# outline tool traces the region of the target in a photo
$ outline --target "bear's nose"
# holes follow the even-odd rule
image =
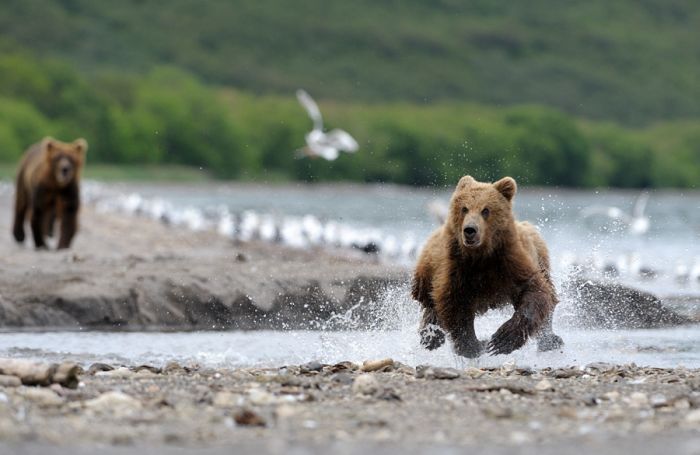
[[[473,238],[477,233],[478,232],[475,226],[471,225],[464,227],[464,235],[468,238]]]
[[[70,170],[71,169],[67,166],[65,166],[61,168],[61,172],[63,176],[67,176],[69,174]]]

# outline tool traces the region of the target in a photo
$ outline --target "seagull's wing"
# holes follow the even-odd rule
[[[350,134],[343,130],[339,129],[334,129],[326,134],[326,140],[328,144],[342,151],[349,152],[355,152],[360,148],[357,142]]]
[[[336,148],[331,146],[319,145],[315,151],[317,155],[329,161],[333,161],[338,158],[340,152]]]
[[[591,206],[586,208],[581,211],[581,217],[586,218],[593,216],[604,216],[613,219],[617,219],[629,222],[630,218],[628,214],[624,213],[622,210],[617,207],[611,206]]]
[[[635,203],[632,214],[634,218],[639,218],[643,217],[644,213],[649,197],[649,192],[643,191],[638,197]]]
[[[312,120],[313,121],[314,129],[321,131],[323,128],[323,123],[322,116],[320,110],[318,106],[311,96],[305,91],[302,88],[296,91],[297,98],[300,103],[305,109]]]

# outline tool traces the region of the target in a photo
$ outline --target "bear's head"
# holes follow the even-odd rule
[[[452,196],[447,226],[463,250],[474,252],[490,252],[499,247],[502,243],[514,230],[514,218],[512,210],[512,201],[517,189],[516,181],[510,177],[505,177],[492,184],[479,182],[470,176],[464,176],[460,180]]]
[[[42,148],[48,161],[53,178],[59,187],[65,187],[80,178],[80,173],[84,163],[85,156],[88,146],[86,140],[81,138],[76,140],[71,143],[65,143],[49,137],[42,140]]]

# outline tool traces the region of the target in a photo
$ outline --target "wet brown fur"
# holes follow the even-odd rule
[[[458,354],[468,357],[477,357],[485,348],[493,354],[505,354],[522,347],[530,336],[538,335],[539,348],[543,350],[556,349],[564,343],[551,330],[551,317],[558,300],[550,276],[550,263],[546,245],[534,226],[526,222],[515,222],[512,210],[512,201],[517,189],[515,181],[509,176],[493,184],[479,182],[466,175],[459,182],[451,200],[449,213],[445,223],[432,234],[422,252],[416,267],[412,291],[413,297],[421,303],[423,308],[423,319],[421,326],[422,344],[429,349],[435,349],[444,342],[443,329],[451,336]],[[501,326],[487,344],[477,341],[474,329],[474,318],[488,310],[501,307],[511,303],[515,310],[513,317]],[[476,246],[467,245],[463,229],[468,225],[478,229],[480,243]],[[484,215],[483,209],[490,212]]]
[[[16,179],[16,193],[13,235],[20,244],[25,238],[24,223],[28,217],[36,248],[46,248],[45,236],[52,236],[55,222],[60,222],[60,236],[58,242],[58,249],[69,247],[78,227],[78,213],[80,205],[80,193],[79,188],[81,173],[88,145],[84,139],[79,139],[71,143],[66,143],[47,137],[27,150],[20,163]],[[64,166],[71,171],[67,178],[63,179],[57,166]]]

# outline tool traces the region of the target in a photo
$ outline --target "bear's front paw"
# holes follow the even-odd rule
[[[542,352],[560,349],[564,344],[563,339],[559,336],[553,333],[550,333],[543,335],[538,338],[538,351]]]
[[[528,335],[520,320],[517,318],[512,318],[502,325],[492,337],[488,345],[488,351],[489,355],[507,354],[523,346],[527,340]]]
[[[434,350],[440,347],[444,344],[445,340],[445,332],[438,326],[434,324],[428,324],[420,330],[420,340],[421,344],[425,349],[430,350]]]
[[[472,340],[471,342],[465,343],[455,342],[455,352],[459,355],[468,358],[476,358],[480,356],[486,349],[488,345],[487,341]]]

